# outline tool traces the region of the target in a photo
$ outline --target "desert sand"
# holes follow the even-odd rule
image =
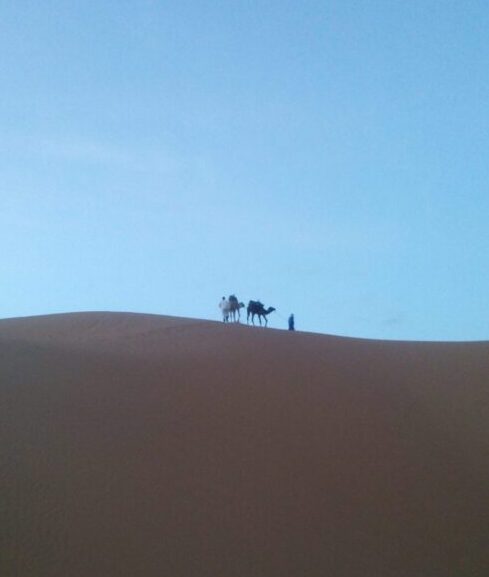
[[[13,577],[487,577],[489,569],[489,342],[435,343],[371,341],[151,315],[112,313],[76,313],[0,321],[0,382],[1,476],[0,576]]]

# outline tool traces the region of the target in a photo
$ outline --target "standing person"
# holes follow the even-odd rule
[[[294,331],[295,329],[295,323],[294,314],[291,314],[288,319],[288,330],[290,331]]]
[[[224,323],[228,322],[229,318],[230,305],[228,300],[223,296],[222,299],[219,304],[219,308],[221,309],[223,320]]]

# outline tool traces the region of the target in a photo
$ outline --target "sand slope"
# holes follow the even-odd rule
[[[256,577],[472,577],[489,575],[489,343],[404,343],[356,340],[158,316],[114,313],[82,313],[0,321],[0,377],[1,477],[0,575],[4,576],[89,577]]]

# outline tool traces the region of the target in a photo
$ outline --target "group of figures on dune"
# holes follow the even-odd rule
[[[238,298],[233,294],[227,298],[223,296],[219,306],[222,314],[223,322],[240,322],[241,316],[240,310],[246,306],[243,302],[239,302]],[[258,316],[259,323],[262,325],[262,318],[266,327],[267,325],[267,316],[272,312],[276,310],[273,306],[267,308],[259,301],[250,300],[246,307],[247,313],[247,324],[250,320],[254,326],[254,323],[255,316]]]

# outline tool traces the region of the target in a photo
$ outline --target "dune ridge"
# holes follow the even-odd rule
[[[291,576],[378,577],[469,577],[489,575],[489,394],[489,342],[429,343],[376,341],[300,333],[154,315],[93,312],[1,320],[0,329],[2,467],[0,484],[4,513],[0,565],[0,575],[72,576],[277,577]]]

